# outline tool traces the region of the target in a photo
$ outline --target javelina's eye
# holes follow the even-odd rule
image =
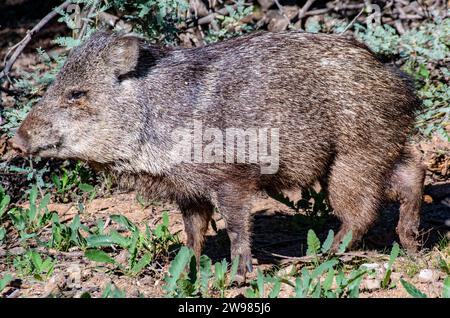
[[[79,91],[72,91],[68,94],[68,98],[69,102],[72,102],[77,100],[85,96],[86,96],[87,92],[85,91],[81,91],[77,90]]]

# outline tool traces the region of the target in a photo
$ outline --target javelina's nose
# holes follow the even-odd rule
[[[28,145],[27,141],[19,133],[18,131],[8,142],[10,147],[16,151],[20,155],[24,155],[27,153],[28,149]]]

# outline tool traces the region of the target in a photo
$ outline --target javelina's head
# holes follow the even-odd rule
[[[147,44],[141,39],[133,36],[120,36],[98,31],[85,43],[71,52],[65,64],[38,104],[34,106],[10,142],[11,146],[23,155],[28,154],[44,157],[72,158],[101,163],[105,163],[126,159],[133,150],[130,146],[138,144],[143,124],[144,108],[140,106],[138,97],[139,85],[135,83],[163,51],[157,47]]]

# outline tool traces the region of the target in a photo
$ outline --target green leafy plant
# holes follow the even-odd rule
[[[444,284],[442,292],[442,298],[450,298],[450,276],[449,276],[444,280]]]
[[[322,227],[326,222],[331,211],[326,199],[326,193],[323,191],[318,192],[311,188],[301,190],[301,199],[296,202],[292,201],[281,193],[268,193],[272,198],[284,204],[294,210],[298,212],[302,211],[302,214],[299,213],[295,215],[295,221],[299,223],[303,226],[306,226],[315,229]]]
[[[49,257],[43,259],[40,254],[35,251],[31,250],[22,256],[18,256],[13,260],[13,264],[16,270],[20,275],[25,276],[32,275],[39,280],[43,280],[49,277],[53,272],[56,261]]]
[[[25,240],[36,236],[36,232],[48,223],[52,216],[47,207],[50,199],[50,194],[45,194],[39,203],[37,202],[38,194],[39,194],[37,186],[33,186],[29,195],[29,208],[15,207],[8,212],[8,215],[17,231],[18,231],[22,240]]]
[[[6,236],[7,232],[5,228],[1,227],[0,228],[0,245],[3,244],[3,243],[6,238]]]
[[[77,162],[74,167],[61,167],[62,174],[59,176],[55,174],[52,175],[52,180],[55,187],[55,191],[56,199],[62,202],[76,201],[77,197],[83,194],[87,194],[90,202],[96,196],[96,188],[89,183],[95,181],[96,175],[81,162]]]
[[[52,235],[50,240],[47,245],[48,247],[56,249],[62,251],[68,251],[72,247],[77,246],[82,248],[86,248],[87,242],[83,235],[82,236],[81,230],[84,230],[85,232],[89,232],[89,229],[81,224],[80,219],[78,215],[75,216],[72,221],[68,226],[64,224],[60,223],[59,216],[55,213],[52,217]]]
[[[6,193],[3,187],[0,184],[0,221],[1,221],[7,210],[8,206],[10,202],[10,196],[6,194]]]
[[[194,252],[183,245],[172,262],[164,279],[165,283],[164,289],[169,297],[193,297],[197,296],[208,297],[213,293],[218,292],[221,298],[225,297],[225,293],[235,281],[236,274],[238,266],[239,258],[235,258],[232,263],[230,270],[228,262],[224,259],[220,262],[216,262],[213,266],[210,258],[203,254],[200,259],[199,270],[198,272]]]
[[[209,29],[205,36],[206,43],[212,43],[230,38],[247,33],[255,29],[251,24],[246,23],[242,23],[242,19],[252,14],[253,10],[253,5],[246,5],[244,0],[239,0],[235,2],[235,6],[225,5],[228,15],[223,16],[219,15],[217,17],[217,27]]]
[[[308,255],[313,256],[312,265],[309,269],[305,267],[298,273],[294,272],[287,275],[296,275],[294,284],[290,279],[286,278],[286,274],[281,275],[264,273],[258,269],[256,280],[250,281],[250,287],[245,290],[246,297],[265,297],[276,298],[279,294],[283,283],[293,288],[296,297],[328,297],[332,298],[347,297],[358,297],[361,282],[364,276],[371,273],[367,268],[361,267],[352,271],[347,276],[339,261],[331,252],[331,247],[334,236],[333,231],[330,231],[323,245],[311,229],[308,233]],[[211,259],[204,255],[200,257],[199,273],[197,269],[194,254],[188,247],[182,247],[169,267],[169,271],[165,278],[165,284],[164,289],[169,297],[211,297],[217,293],[221,297],[225,297],[227,291],[233,284],[237,270],[238,258],[234,259],[231,268],[225,259],[212,265]],[[351,239],[350,231],[343,240],[340,246],[340,253],[344,253]]]
[[[398,256],[400,249],[398,243],[394,243],[394,244],[392,248],[384,277],[381,283],[381,287],[384,288],[388,288],[391,281],[390,277],[391,277],[392,270],[392,266],[395,260]]]
[[[356,31],[356,36],[366,43],[372,50],[378,54],[396,58],[404,71],[411,75],[416,81],[419,96],[423,102],[424,111],[418,114],[417,125],[423,135],[430,136],[435,133],[445,141],[449,141],[450,137],[445,128],[449,124],[450,112],[450,88],[448,84],[450,77],[447,64],[450,56],[450,49],[448,45],[450,37],[450,19],[434,16],[429,21],[409,30],[401,35],[397,34],[394,28],[387,25],[379,25],[367,28],[360,25],[355,25]]]
[[[2,219],[6,214],[8,206],[10,202],[10,196],[5,193],[4,189],[0,185],[0,225],[2,220]],[[0,245],[2,244],[6,237],[6,229],[2,227],[0,227]]]
[[[417,298],[427,298],[427,295],[423,293],[419,290],[413,285],[400,278],[400,281],[403,286],[405,289],[412,297]]]
[[[11,274],[5,274],[0,280],[0,293],[3,292],[3,291],[6,287],[11,282],[13,278]]]
[[[126,292],[116,287],[114,284],[110,283],[106,286],[106,287],[102,294],[101,298],[126,298]]]
[[[115,230],[111,230],[108,234],[103,233],[93,234],[89,235],[86,239],[86,245],[88,249],[85,254],[86,257],[94,261],[112,264],[119,270],[128,275],[133,276],[139,275],[147,265],[159,255],[167,255],[170,249],[174,246],[179,244],[178,236],[171,234],[168,228],[169,220],[167,212],[163,212],[162,223],[157,225],[153,231],[147,226],[144,232],[140,231],[136,225],[123,215],[110,215],[111,220],[123,227],[126,231],[130,232],[130,236],[124,236]],[[128,262],[127,266],[122,265],[104,251],[97,249],[103,247],[110,247],[116,245],[128,251]]]
[[[408,293],[408,294],[414,298],[428,298],[428,296],[413,285],[410,283],[402,279],[400,279],[401,284]],[[450,298],[450,276],[449,276],[444,280],[443,287],[441,297],[444,298]]]
[[[327,298],[358,297],[360,285],[363,277],[370,272],[366,269],[362,267],[352,271],[347,276],[342,268],[338,268],[339,261],[331,252],[331,248],[334,237],[334,233],[330,230],[322,246],[314,231],[309,230],[307,239],[308,247],[307,254],[313,256],[313,261],[314,267],[310,270],[303,268],[295,281],[295,295],[300,298],[311,297],[316,298],[323,297]],[[347,248],[352,238],[352,233],[350,230],[344,237],[338,249],[338,253],[343,254]],[[333,281],[336,285],[332,290]]]
[[[262,271],[258,269],[257,275],[257,279],[251,282],[250,283],[250,288],[246,289],[246,296],[250,298],[260,298],[265,297],[267,292],[267,297],[272,298],[277,298],[280,292],[281,288],[282,281],[277,277],[269,275],[264,275]],[[271,285],[271,289],[266,288],[267,285]]]

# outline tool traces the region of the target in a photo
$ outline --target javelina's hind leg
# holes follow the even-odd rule
[[[342,222],[341,228],[337,234],[333,243],[333,250],[336,252],[342,240],[348,231],[352,230],[352,239],[347,247],[350,248],[355,242],[359,241],[376,219],[381,200],[381,196],[384,192],[384,175],[382,167],[377,166],[367,161],[366,157],[356,158],[354,153],[337,157],[331,171],[328,182],[329,201],[333,209],[335,214]]]
[[[251,203],[254,193],[243,187],[228,184],[224,184],[218,193],[217,204],[219,212],[223,217],[226,223],[227,230],[230,241],[231,257],[232,260],[239,256],[238,270],[235,278],[238,283],[244,283],[247,271],[252,271],[251,240],[251,217],[250,213]]]
[[[423,187],[425,175],[425,169],[418,158],[411,152],[405,154],[400,162],[395,165],[393,172],[386,190],[389,199],[400,203],[399,220],[396,230],[402,245],[407,251],[412,253],[416,252],[419,246],[418,239],[418,231],[420,223],[420,212],[422,199]]]
[[[205,234],[206,234],[208,227],[210,221],[213,213],[213,206],[209,202],[203,201],[191,201],[179,203],[179,206],[182,213],[185,229],[187,237],[187,246],[193,249],[197,260],[197,264],[199,264],[201,254],[203,246]]]

